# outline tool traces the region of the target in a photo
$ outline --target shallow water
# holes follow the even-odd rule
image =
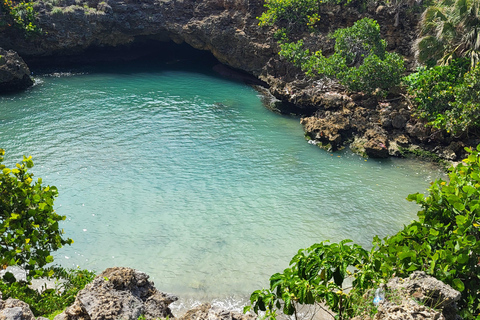
[[[56,202],[57,212],[68,217],[63,226],[67,236],[76,240],[73,245],[55,253],[55,262],[64,266],[93,269],[99,272],[109,266],[129,266],[147,272],[160,290],[174,293],[183,298],[183,303],[217,298],[221,303],[238,304],[252,291],[267,285],[270,274],[283,270],[297,250],[326,239],[333,241],[349,238],[368,247],[374,234],[382,236],[394,233],[416,216],[417,206],[404,200],[409,193],[422,192],[442,173],[430,164],[400,159],[365,160],[347,151],[333,154],[306,143],[298,118],[277,115],[264,108],[256,91],[242,84],[220,78],[211,71],[211,64],[182,61],[171,64],[149,62],[96,66],[61,73],[36,74],[37,85],[23,93],[0,97],[0,148],[7,150],[6,161],[9,166],[20,160],[23,154],[32,155],[36,165],[33,172],[48,184],[57,186],[60,194]]]

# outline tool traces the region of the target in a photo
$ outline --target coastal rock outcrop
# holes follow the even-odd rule
[[[414,271],[409,277],[404,279],[397,277],[392,278],[386,285],[386,290],[390,291],[396,298],[379,304],[377,313],[373,320],[427,319],[450,320],[458,319],[455,303],[460,300],[461,296],[460,292],[421,271]],[[395,299],[401,302],[394,302]]]
[[[182,316],[176,319],[181,320],[253,320],[257,318],[252,314],[245,314],[238,312],[221,309],[222,308],[212,307],[210,303],[206,303],[199,306],[188,311]]]
[[[137,320],[142,314],[147,319],[156,319],[160,318],[173,317],[168,305],[177,300],[177,297],[158,291],[152,282],[148,281],[149,276],[142,272],[128,268],[116,267],[107,269],[94,279],[92,283],[88,284],[84,289],[79,292],[73,305],[69,307],[62,313],[56,316],[54,320],[114,320],[118,319],[133,320]]]
[[[30,71],[28,67],[24,61],[15,51],[11,50],[5,50],[2,48],[0,48],[0,93],[18,91],[29,87],[33,85],[33,81],[30,77]]]
[[[35,316],[30,309],[29,305],[21,300],[10,298],[4,301],[0,300],[0,320],[35,320]]]

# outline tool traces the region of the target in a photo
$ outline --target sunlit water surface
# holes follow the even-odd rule
[[[110,266],[128,266],[147,272],[160,290],[174,293],[182,298],[179,305],[218,298],[217,303],[240,305],[251,291],[266,286],[270,274],[283,270],[297,250],[326,239],[333,241],[349,238],[369,247],[373,234],[383,236],[394,233],[416,216],[417,206],[404,200],[409,193],[423,192],[441,172],[425,163],[397,159],[367,161],[349,152],[330,154],[306,142],[298,118],[277,115],[264,108],[256,91],[248,86],[217,77],[208,64],[181,62],[175,63],[134,63],[87,68],[68,73],[37,74],[37,85],[23,93],[0,97],[0,148],[7,149],[6,163],[11,165],[20,160],[24,154],[33,156],[36,166],[32,171],[46,183],[58,186],[57,212],[68,217],[62,226],[75,243],[55,253],[55,261],[63,266],[93,269],[99,272]]]

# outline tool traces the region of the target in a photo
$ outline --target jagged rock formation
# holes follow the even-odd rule
[[[301,122],[304,127],[306,136],[313,143],[329,151],[335,151],[349,145],[353,151],[366,157],[383,158],[390,156],[400,156],[416,150],[427,150],[437,154],[441,158],[449,160],[455,160],[464,156],[464,143],[446,135],[442,131],[427,127],[412,115],[412,110],[406,101],[399,99],[391,101],[378,101],[373,97],[366,97],[358,94],[348,95],[332,92],[326,92],[319,100],[320,109],[311,116],[302,118]]]
[[[116,47],[130,44],[137,41],[148,43],[159,41],[173,41],[177,43],[185,42],[197,49],[211,51],[219,61],[239,69],[258,75],[268,60],[274,53],[267,43],[267,37],[256,24],[256,16],[260,15],[262,7],[261,0],[220,0],[198,1],[191,0],[105,1],[91,0],[85,1],[64,0],[55,2],[56,6],[45,0],[37,3],[35,8],[39,12],[38,23],[43,30],[43,35],[27,39],[14,32],[0,35],[0,43],[6,47],[14,48],[19,54],[28,59],[43,57],[64,56],[80,54],[86,49],[92,47]]]
[[[199,306],[188,311],[182,316],[176,319],[181,320],[242,320],[253,320],[257,318],[252,314],[245,314],[237,312],[226,310],[221,309],[211,306],[208,302]]]
[[[168,317],[173,318],[171,311],[168,306],[173,302],[177,300],[177,297],[160,292],[155,288],[153,283],[148,280],[149,276],[142,272],[128,268],[115,267],[107,269],[95,278],[93,282],[87,285],[84,289],[79,292],[73,305],[69,307],[61,314],[55,317],[55,320],[114,320],[118,319],[131,320],[137,320],[142,314],[147,319],[155,319]]]
[[[30,308],[28,304],[24,302],[17,299],[12,299],[10,298],[4,301],[0,300],[0,320],[35,320],[35,317]]]
[[[22,90],[34,84],[30,76],[30,71],[28,67],[22,58],[15,52],[11,50],[5,50],[2,48],[0,48],[0,93],[17,91]]]

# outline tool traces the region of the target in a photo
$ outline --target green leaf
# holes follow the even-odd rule
[[[465,290],[465,286],[463,282],[461,282],[463,281],[457,278],[456,277],[453,281],[453,285],[455,289],[461,292],[463,292]]]

